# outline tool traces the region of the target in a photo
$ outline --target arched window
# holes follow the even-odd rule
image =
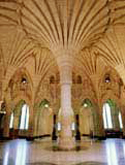
[[[121,112],[120,111],[118,115],[119,121],[119,125],[121,130],[123,128],[122,119]]]
[[[55,84],[55,80],[54,76],[51,76],[50,79],[50,84]]]
[[[26,84],[27,82],[27,80],[24,76],[23,78],[22,76],[21,83]]]
[[[20,90],[24,91],[25,90],[26,90],[28,86],[28,82],[26,78],[24,77],[22,77],[21,80],[20,86]]]
[[[82,84],[82,79],[80,75],[78,75],[77,78],[77,84]]]
[[[14,118],[14,113],[11,113],[10,119],[10,123],[9,128],[12,129],[13,128]]]
[[[108,74],[106,74],[105,77],[104,81],[106,82],[104,83],[110,83],[111,81],[110,75]]]
[[[93,106],[91,101],[87,98],[87,99],[84,100],[82,104],[83,107],[85,108],[89,108]]]
[[[25,103],[22,107],[21,112],[20,126],[20,129],[23,130],[27,130],[28,129],[29,121],[29,105],[28,107]]]
[[[113,128],[111,114],[111,109],[108,103],[105,103],[103,106],[103,114],[104,128],[107,129],[112,129]]]
[[[49,108],[50,104],[48,100],[46,99],[44,99],[40,102],[39,107],[42,108]]]

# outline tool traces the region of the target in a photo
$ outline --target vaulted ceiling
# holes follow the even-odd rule
[[[112,67],[117,70],[120,75],[121,68],[124,69],[125,63],[125,54],[124,56],[125,48],[124,44],[125,42],[125,0],[57,0],[0,0],[0,57],[5,69],[6,74],[8,66],[13,66],[14,68],[18,68],[25,65],[30,65],[29,61],[34,57],[35,63],[34,65],[36,74],[46,74],[47,70],[47,66],[49,66],[48,69],[52,67],[57,69],[56,57],[61,54],[61,50],[65,49],[71,51],[70,56],[73,56],[74,60],[74,68],[83,72],[88,75],[100,74],[104,70],[107,65]],[[60,53],[55,54],[57,49]],[[123,75],[120,76],[124,79]]]

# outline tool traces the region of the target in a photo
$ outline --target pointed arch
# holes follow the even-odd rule
[[[17,123],[16,124],[16,128],[20,130],[28,130],[29,126],[29,122],[30,112],[29,106],[26,102],[26,101],[22,99],[22,100],[19,101],[15,107],[12,113],[15,115],[15,119]]]
[[[91,100],[87,98],[83,100],[85,101],[82,102],[82,106],[85,107],[92,107],[93,106]]]
[[[18,71],[17,69],[11,78],[9,82],[11,82],[12,79],[16,79],[16,81],[19,77],[20,80],[20,82],[23,77],[26,78],[27,78],[28,82],[30,82],[32,88],[33,86],[33,82],[31,76],[26,67],[20,67],[22,68],[18,68]]]
[[[28,101],[30,104],[32,101],[33,95],[32,90],[33,92],[33,82],[29,73],[26,68],[19,68],[13,75],[10,79],[8,85],[7,89],[10,89],[10,94],[12,99],[13,97],[12,101],[15,103],[16,101],[16,104],[19,100],[24,99]]]
[[[81,75],[77,75],[77,84],[82,84],[82,79]]]
[[[94,135],[95,131],[95,113],[96,115],[93,104],[90,99],[87,98],[83,100],[81,106],[79,116],[79,128],[82,135],[84,136],[88,135],[87,136],[89,135],[90,136]]]
[[[53,126],[53,115],[54,115],[52,107],[51,109],[50,101],[48,99],[44,98],[45,99],[42,99],[40,103],[38,103],[35,107],[36,112],[35,115],[35,135],[37,136],[50,135],[52,134]]]

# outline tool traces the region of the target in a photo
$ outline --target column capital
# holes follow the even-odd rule
[[[72,44],[65,46],[62,44],[57,45],[55,46],[56,45],[51,45],[51,47],[50,48],[56,58],[58,58],[58,56],[67,55],[71,55],[69,56],[76,55],[79,51],[80,49],[81,51],[81,47],[79,47],[79,44],[77,45]]]
[[[60,67],[60,83],[61,85],[66,84],[72,84],[72,67],[68,65],[64,65]]]
[[[91,77],[90,78],[92,82],[94,89],[95,87],[96,95],[98,95],[99,86],[98,82],[99,84],[99,80],[100,78],[97,74],[93,74],[89,76]]]
[[[66,56],[67,55],[57,58],[57,61],[59,68],[60,71],[64,69],[66,67],[70,68],[71,70],[73,65],[73,61],[72,57]]]

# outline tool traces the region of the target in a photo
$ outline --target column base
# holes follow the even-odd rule
[[[70,151],[70,150],[74,150],[76,147],[75,138],[71,137],[62,137],[64,138],[59,138],[58,147],[59,150]]]

